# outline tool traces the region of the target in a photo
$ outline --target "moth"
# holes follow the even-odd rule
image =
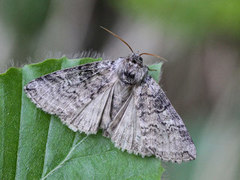
[[[143,156],[155,156],[164,161],[168,161],[180,163],[184,161],[194,160],[196,157],[196,148],[182,120],[159,85],[148,73],[149,69],[143,62],[142,55],[155,55],[147,53],[136,54],[127,43],[117,35],[110,31],[101,27],[125,43],[133,53],[126,57],[121,57],[116,60],[105,60],[78,66],[57,71],[38,78],[28,83],[24,88],[27,95],[37,107],[50,114],[58,116],[64,124],[74,131],[84,132],[88,135],[97,133],[98,129],[102,129],[103,135],[111,139],[115,146],[130,153]]]

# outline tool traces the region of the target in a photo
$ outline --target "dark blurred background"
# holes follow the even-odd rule
[[[42,61],[46,57],[53,57],[64,54],[73,55],[84,50],[91,50],[103,53],[108,57],[115,58],[128,55],[130,51],[124,44],[103,30],[99,26],[106,27],[119,35],[129,43],[135,51],[154,53],[165,57],[169,61],[164,65],[162,79],[160,84],[183,119],[197,147],[198,155],[196,161],[180,164],[163,163],[166,170],[162,179],[181,180],[236,180],[240,179],[240,50],[240,0],[225,1],[221,0],[191,0],[187,1],[165,0],[161,1],[153,0],[124,0],[120,1],[114,0],[70,0],[66,1],[48,0],[33,1],[29,0],[1,0],[0,5],[0,71],[4,72],[9,66],[20,66],[24,64]],[[144,57],[146,64],[157,63],[157,59],[153,57]]]

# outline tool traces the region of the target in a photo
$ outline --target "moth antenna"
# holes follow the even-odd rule
[[[142,53],[138,56],[147,55],[148,55],[156,57],[167,62],[168,61],[164,58],[158,55],[147,53]]]
[[[125,41],[119,36],[106,28],[102,26],[100,26],[100,27],[114,36],[120,40],[125,44],[126,44],[131,51],[133,54],[134,52],[128,43]]]

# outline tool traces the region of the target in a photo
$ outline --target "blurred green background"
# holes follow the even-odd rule
[[[197,159],[192,162],[179,164],[164,163],[163,165],[166,170],[162,179],[181,180],[227,180],[240,180],[240,52],[240,0],[225,1],[221,0],[185,0],[181,1],[171,0],[147,0],[124,0],[120,1],[114,0],[71,0],[65,1],[43,0],[39,1],[25,0],[20,1],[14,0],[1,0],[0,5],[0,72],[4,72],[9,66],[21,66],[28,63],[38,62],[48,57],[58,57],[64,54],[74,57],[76,53],[86,50],[91,50],[104,53],[108,57],[115,58],[128,55],[130,53],[128,48],[118,40],[98,27],[103,26],[118,34],[130,44],[135,51],[159,54],[169,60],[164,66],[162,78],[160,84],[183,119],[197,147]],[[152,57],[143,57],[147,65],[159,61]]]

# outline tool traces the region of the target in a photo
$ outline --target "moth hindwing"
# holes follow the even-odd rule
[[[130,153],[138,154],[142,156],[155,156],[165,161],[177,162],[188,161],[196,158],[196,149],[190,136],[182,120],[173,107],[161,88],[148,73],[148,68],[143,63],[142,57],[138,54],[133,54],[125,58],[119,58],[114,61],[105,60],[61,70],[40,77],[28,83],[24,89],[27,95],[37,107],[50,114],[57,115],[61,120],[65,124],[74,131],[83,132],[87,134],[95,134],[101,127],[104,136],[109,137],[115,145],[117,147]]]

